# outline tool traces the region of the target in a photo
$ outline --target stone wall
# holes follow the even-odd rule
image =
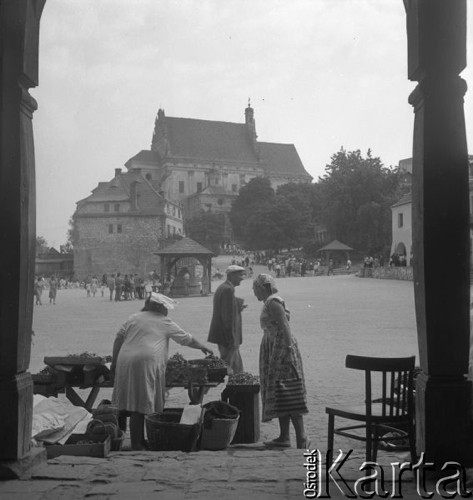
[[[155,269],[158,270],[159,257],[153,254],[159,249],[159,243],[165,235],[161,217],[122,217],[90,218],[84,218],[80,217],[76,219],[76,226],[78,230],[78,239],[74,246],[74,271],[77,278],[84,279],[89,275],[101,276],[105,273],[115,273],[119,272],[123,274],[136,273],[143,276]],[[109,234],[108,229],[109,224],[113,224],[114,232]],[[116,228],[119,223],[122,227],[122,233],[117,233]]]
[[[413,281],[413,267],[386,267],[364,268],[362,267],[356,275],[356,276],[361,277],[383,279],[389,279],[404,280]]]

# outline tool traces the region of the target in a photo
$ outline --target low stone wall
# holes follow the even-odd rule
[[[413,281],[413,267],[376,267],[374,268],[361,268],[355,276],[369,278],[402,280]]]

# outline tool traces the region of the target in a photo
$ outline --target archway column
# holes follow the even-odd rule
[[[0,447],[0,477],[11,476],[22,476],[31,463],[44,455],[44,451],[30,451],[32,418],[33,385],[29,369],[32,327],[36,221],[35,172],[32,115],[37,106],[35,100],[28,94],[28,89],[38,84],[38,61],[39,23],[45,0],[6,0],[0,3],[0,80],[0,124],[0,232],[2,240],[0,247],[0,260],[4,271],[0,286],[0,399],[1,403],[0,424],[2,443]]]
[[[466,0],[405,0],[408,37],[408,78],[419,83],[408,99],[414,108],[413,171],[412,205],[413,209],[413,244],[415,301],[421,372],[417,380],[416,393],[416,407],[417,451],[426,453],[426,458],[439,466],[450,459],[466,463],[471,456],[471,444],[466,437],[470,419],[471,389],[467,380],[469,344],[469,205],[468,160],[463,104],[466,85],[459,75],[466,65]]]

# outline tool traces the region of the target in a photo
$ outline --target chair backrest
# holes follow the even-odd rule
[[[370,357],[351,355],[346,355],[346,368],[361,370],[365,371],[365,395],[366,411],[367,415],[371,415],[373,402],[381,404],[381,416],[395,419],[413,416],[413,396],[414,382],[415,356],[399,358],[388,358]],[[373,400],[374,391],[372,371],[379,373],[378,398]]]

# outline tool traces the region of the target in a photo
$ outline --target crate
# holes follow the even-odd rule
[[[234,438],[239,422],[239,416],[235,419],[224,419],[214,418],[211,422],[211,427],[209,428],[203,427],[200,445],[200,449],[209,450],[222,450],[227,448]]]
[[[246,443],[255,443],[259,441],[260,435],[260,401],[259,399],[260,385],[227,385],[221,395],[222,400],[238,408],[241,411],[238,425],[233,439],[231,444]]]
[[[63,455],[84,456],[104,458],[108,456],[111,448],[111,441],[110,436],[99,435],[72,434],[64,445],[57,444],[45,445],[48,459]],[[82,441],[88,441],[88,443],[78,444]]]
[[[155,451],[181,451],[188,452],[196,450],[197,442],[201,432],[202,422],[193,425],[179,424],[183,411],[182,407],[175,409],[164,409],[162,413],[156,413],[145,416],[146,431],[149,444],[150,450]]]

